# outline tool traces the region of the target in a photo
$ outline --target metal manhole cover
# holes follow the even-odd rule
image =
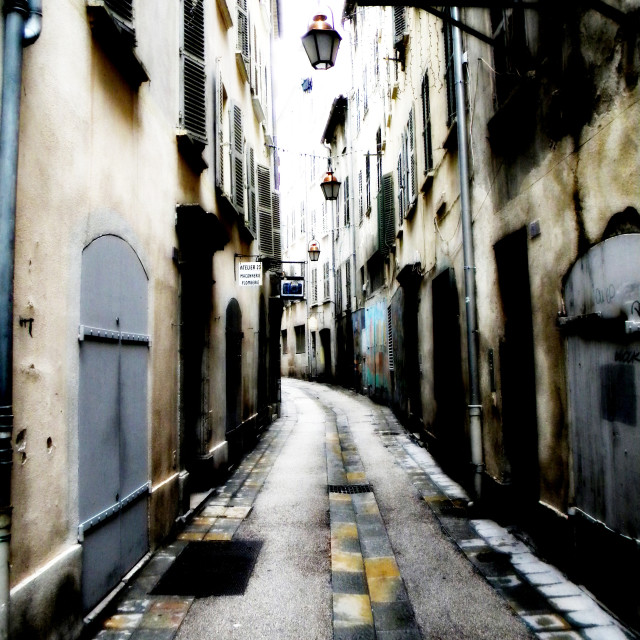
[[[352,494],[368,493],[373,491],[371,484],[359,484],[357,485],[328,485],[329,493]]]
[[[192,596],[199,598],[214,596],[242,595],[246,589],[262,545],[260,541],[240,541],[208,542],[191,542],[178,557],[153,590],[152,595]]]

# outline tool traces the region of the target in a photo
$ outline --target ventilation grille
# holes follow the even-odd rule
[[[329,493],[350,494],[358,494],[372,492],[373,490],[371,484],[367,484],[349,485],[328,485],[328,489]]]

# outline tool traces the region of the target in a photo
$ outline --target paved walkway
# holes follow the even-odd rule
[[[202,505],[175,542],[158,552],[119,594],[103,619],[99,640],[289,639],[364,640],[472,639],[609,640],[633,638],[585,592],[531,553],[529,548],[493,521],[469,518],[465,491],[442,473],[429,454],[408,437],[389,409],[373,404],[367,398],[338,388],[284,379],[282,414],[230,478]],[[213,556],[199,555],[204,548]]]

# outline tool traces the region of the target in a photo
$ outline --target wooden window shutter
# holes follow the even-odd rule
[[[281,236],[280,207],[280,194],[277,192],[272,192],[272,217],[273,223],[272,227],[273,237],[273,256],[278,261],[282,261]]]
[[[394,353],[393,342],[392,319],[392,313],[391,306],[388,306],[387,313],[387,339],[388,353],[389,371],[394,371]]]
[[[383,255],[388,255],[391,246],[393,246],[395,237],[394,220],[394,179],[392,173],[383,175],[381,189],[378,195],[378,251]]]
[[[258,208],[259,240],[259,247],[260,253],[269,256],[273,256],[274,249],[273,244],[272,200],[270,169],[261,165],[257,165]]]
[[[249,147],[247,155],[247,175],[248,203],[248,227],[255,236],[257,236],[257,202],[256,179],[255,156],[253,147]]]
[[[105,5],[119,18],[128,23],[133,23],[133,0],[105,0]]]
[[[399,214],[399,225],[402,226],[403,216],[406,206],[406,193],[404,177],[405,179],[405,141],[403,136],[402,145],[402,150],[398,157],[397,168],[398,192]]]
[[[423,139],[425,162],[425,174],[433,169],[433,153],[432,144],[431,121],[429,87],[429,81],[428,74],[425,73],[422,83],[422,100],[423,122]]]
[[[247,4],[246,0],[237,0],[237,24],[238,28],[237,33],[237,48],[241,53],[246,64],[248,65],[250,61],[250,40],[249,23],[247,9]]]
[[[364,216],[363,188],[363,178],[362,169],[359,172],[358,178],[359,210],[359,220],[360,224],[363,220]]]
[[[181,124],[187,132],[200,142],[206,143],[206,117],[205,86],[206,82],[205,69],[204,15],[203,0],[183,0],[183,32],[182,61],[182,99]]]
[[[344,189],[344,210],[343,214],[344,220],[344,225],[349,227],[350,223],[350,204],[349,181],[349,176],[346,176],[344,180],[343,191]]]
[[[393,9],[394,31],[394,44],[402,43],[406,30],[406,20],[405,7],[398,7],[394,6]]]
[[[414,108],[412,107],[410,111],[407,129],[408,145],[408,205],[411,205],[417,196],[416,154],[415,133],[415,119]]]
[[[230,149],[231,171],[231,190],[232,202],[236,209],[238,215],[244,215],[245,198],[244,197],[245,182],[244,171],[244,149],[243,116],[242,111],[238,104],[232,103],[230,111]]]
[[[215,186],[222,191],[224,191],[224,130],[223,126],[224,118],[224,89],[220,62],[217,61],[214,87],[215,99],[214,131],[215,135]]]

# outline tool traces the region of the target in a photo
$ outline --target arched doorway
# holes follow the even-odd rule
[[[148,314],[147,298],[148,278],[138,256],[127,242],[113,235],[105,235],[94,240],[83,251],[81,272],[78,423],[79,465],[78,473],[79,539],[83,548],[82,595],[84,611],[90,610],[108,593],[148,550],[147,512],[148,478],[147,375],[149,341],[147,320]]]

